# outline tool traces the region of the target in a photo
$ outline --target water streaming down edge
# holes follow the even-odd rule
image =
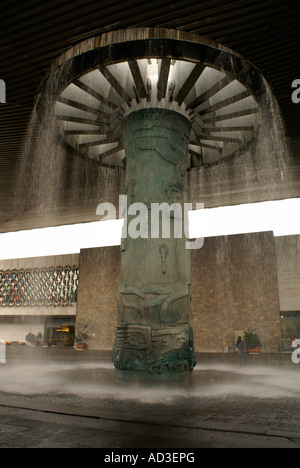
[[[100,166],[97,162],[70,154],[57,138],[56,124],[50,97],[41,120],[35,109],[32,115],[21,161],[18,182],[18,211],[28,213],[35,212],[40,225],[57,225],[57,219],[61,220],[64,213],[68,217],[63,209],[64,203],[70,211],[75,208],[78,212],[78,219],[87,212],[87,218],[95,215],[97,204],[103,201],[110,201],[117,205],[117,193],[123,193],[123,171]],[[193,201],[204,202],[200,195],[209,192],[211,198],[218,204],[222,198],[223,193],[227,194],[232,191],[241,192],[244,203],[255,202],[262,192],[265,199],[269,200],[290,197],[288,190],[292,181],[289,169],[289,155],[278,105],[267,84],[268,92],[266,108],[261,110],[261,123],[255,145],[244,154],[229,162],[210,168],[203,168],[190,173],[190,191],[194,192]],[[214,255],[216,268],[229,261],[230,270],[230,252],[225,235],[217,245]],[[229,298],[233,295],[226,277],[222,288],[216,288],[218,308],[221,313],[224,306],[224,299],[230,305],[233,301]],[[260,245],[252,244],[253,263],[263,254]],[[110,263],[108,257],[106,267],[109,273]],[[227,297],[220,293],[220,291],[227,291]],[[196,186],[197,190],[191,189],[192,185]]]
[[[117,202],[116,191],[123,194],[123,169],[119,170],[101,167],[97,162],[76,157],[56,139],[56,123],[53,110],[55,97],[62,83],[66,83],[73,72],[73,64],[71,59],[66,66],[59,67],[47,78],[42,99],[37,98],[36,107],[32,116],[21,162],[18,183],[18,211],[35,209],[39,218],[44,218],[44,224],[56,224],[51,218],[50,213],[55,217],[55,211],[61,212],[64,203],[68,210],[77,209],[84,218],[84,212],[89,211],[87,221],[94,213],[98,202],[105,201]],[[278,189],[285,185],[288,174],[286,163],[288,156],[278,105],[267,83],[262,77],[267,94],[265,106],[261,111],[261,123],[255,147],[250,147],[246,153],[220,166],[198,169],[190,173],[190,200],[203,202],[207,208],[206,198],[208,202],[217,206],[227,200],[229,204],[235,203],[233,194],[237,192],[239,196],[239,203],[244,203],[265,199],[283,198],[289,194],[278,194]],[[231,67],[234,71],[235,61],[231,58]],[[39,110],[42,101],[42,114]]]
[[[291,158],[285,137],[279,106],[266,81],[265,86],[268,92],[265,107],[260,109],[259,115],[260,123],[254,143],[248,147],[244,153],[225,163],[206,168],[197,169],[190,172],[189,191],[189,198],[194,202],[204,203],[204,208],[215,206],[229,205],[287,198],[292,197],[292,175],[289,169],[291,165]]]
[[[26,228],[40,227],[78,222],[83,222],[100,219],[96,215],[97,204],[106,201],[113,202],[117,207],[118,195],[123,189],[123,170],[101,166],[97,161],[82,158],[75,154],[60,141],[56,126],[56,120],[53,110],[51,97],[45,107],[42,118],[34,108],[24,144],[24,149],[20,161],[19,172],[17,180],[17,200],[15,210],[20,219],[21,226],[24,230],[24,218],[34,219],[34,226],[25,222]]]
[[[291,156],[285,139],[284,130],[279,108],[269,86],[265,83],[268,93],[265,108],[260,109],[260,119],[261,123],[255,144],[244,154],[224,165],[219,165],[190,173],[190,191],[193,196],[193,201],[204,202],[208,198],[214,201],[216,205],[236,204],[235,193],[237,193],[241,203],[251,203],[263,200],[271,200],[288,198],[293,196],[293,179],[291,171]],[[212,267],[215,272],[215,278],[219,283],[213,292],[216,315],[222,316],[225,310],[231,310],[231,316],[236,317],[240,314],[238,299],[234,296],[236,292],[233,286],[237,269],[235,254],[231,249],[232,244],[228,235],[218,237],[217,242],[210,242],[204,239],[204,249],[206,241],[212,260]],[[243,235],[234,239],[240,246],[240,258],[241,266],[245,263],[254,271],[261,261],[265,254],[264,245],[261,241],[266,235],[262,232],[261,236],[251,235]],[[247,314],[243,319],[248,327],[257,328],[255,311],[249,308]],[[233,329],[233,323],[224,324],[223,343],[229,343],[226,330]],[[255,291],[261,291],[261,297],[264,298],[264,289],[258,278]],[[193,188],[193,184],[198,186],[197,200]],[[247,278],[245,273],[244,281],[245,291],[247,290]],[[265,346],[270,336],[263,336]],[[214,340],[214,330],[211,330],[211,340]],[[240,275],[245,271],[240,267]],[[251,258],[247,257],[251,251]],[[225,314],[228,320],[229,315]]]

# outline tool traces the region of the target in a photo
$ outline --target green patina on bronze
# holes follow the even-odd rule
[[[183,205],[187,200],[187,189],[186,177],[190,123],[184,115],[167,109],[150,108],[136,111],[128,115],[123,122],[122,132],[123,142],[126,153],[126,187],[128,216],[125,225],[129,233],[122,243],[121,269],[118,296],[118,322],[113,353],[113,361],[119,375],[126,377],[146,378],[164,380],[181,378],[190,374],[195,364],[192,327],[190,283],[190,254],[186,247],[182,219],[176,226],[182,226],[182,235],[174,234],[175,218],[184,213]],[[176,212],[171,211],[170,224],[170,236],[163,237],[161,217],[157,238],[151,238],[151,228],[155,228],[151,222],[151,207],[152,203],[171,205],[175,203],[183,209]],[[130,213],[134,203],[142,203],[147,209],[143,219],[140,212]],[[133,221],[136,230],[141,230],[141,236],[133,239],[130,233],[130,225]]]

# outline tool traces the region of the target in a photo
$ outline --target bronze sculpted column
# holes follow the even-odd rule
[[[121,270],[118,297],[118,322],[113,353],[113,361],[117,370],[117,375],[126,378],[146,378],[162,380],[177,379],[190,374],[195,364],[191,315],[190,274],[190,253],[186,248],[183,225],[184,205],[186,201],[186,179],[188,147],[190,124],[187,117],[173,110],[154,108],[144,108],[128,114],[123,121],[122,134],[127,164],[126,171],[127,217],[125,228],[127,227],[127,237],[122,240]],[[168,233],[168,222],[171,226]]]
[[[195,363],[191,317],[189,251],[186,247],[183,229],[183,206],[186,200],[186,170],[200,175],[190,179],[192,187],[209,174],[209,168],[230,162],[243,155],[254,163],[261,160],[261,121],[272,121],[274,107],[267,84],[260,71],[238,54],[222,45],[185,31],[155,28],[130,28],[106,33],[86,40],[63,53],[50,67],[42,84],[36,106],[37,124],[49,125],[49,109],[54,108],[55,126],[62,140],[77,155],[94,160],[93,164],[107,168],[98,172],[105,181],[116,167],[117,177],[126,169],[127,215],[123,224],[128,237],[123,236],[121,270],[118,297],[118,316],[113,355],[117,378],[156,379],[160,380],[179,379],[190,374]],[[99,328],[102,319],[99,303]]]

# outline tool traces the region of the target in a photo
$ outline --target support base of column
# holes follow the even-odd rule
[[[131,386],[140,385],[138,386],[149,388],[149,387],[162,388],[167,385],[170,388],[168,385],[170,383],[176,387],[190,389],[193,379],[193,373],[194,372],[190,371],[184,374],[178,374],[172,373],[160,375],[150,375],[145,372],[131,371],[127,370],[123,371],[115,368],[115,383],[120,385]]]
[[[113,351],[113,361],[116,368],[116,375],[120,379],[128,380],[175,381],[184,380],[190,376],[195,365],[196,361],[193,349],[193,337],[191,327],[185,323],[178,324],[166,324],[158,330],[149,326],[130,324],[120,324],[116,330],[116,338]]]

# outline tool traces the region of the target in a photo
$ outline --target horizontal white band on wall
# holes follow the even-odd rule
[[[256,232],[273,231],[275,236],[295,235],[300,234],[300,199],[281,200],[230,206],[189,211],[189,230],[190,238],[200,238]],[[0,234],[0,260],[9,259],[63,255],[79,253],[80,249],[120,245],[123,222],[122,219],[102,221],[22,231]]]

